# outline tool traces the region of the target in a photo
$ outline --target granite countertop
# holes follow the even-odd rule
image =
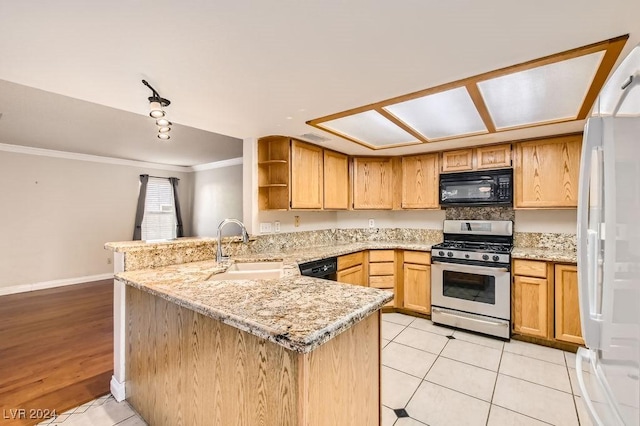
[[[211,275],[225,271],[229,265],[210,260],[169,266],[149,270],[141,270],[118,273],[116,277],[127,284],[237,328],[281,345],[290,350],[302,353],[308,353],[377,310],[393,298],[393,294],[387,291],[338,283],[321,279],[300,276],[296,261],[285,260],[284,277],[270,280],[240,280],[206,281]],[[254,256],[251,260],[261,260],[260,256]]]
[[[513,259],[518,259],[541,260],[554,262],[577,263],[577,252],[570,250],[556,250],[543,248],[525,247],[514,247],[511,254]]]

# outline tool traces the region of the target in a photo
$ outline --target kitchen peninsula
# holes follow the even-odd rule
[[[193,260],[210,241],[203,239],[185,239],[170,243],[148,244],[141,242],[107,244],[107,248],[115,251],[122,270],[116,277],[116,345],[115,386],[126,383],[126,400],[151,424],[333,425],[338,424],[379,425],[380,418],[380,307],[392,299],[392,293],[372,288],[345,285],[300,275],[296,263],[284,259],[283,277],[273,279],[215,280],[215,275],[224,272],[229,266],[206,260],[167,265],[167,258]],[[148,268],[134,270],[136,265]]]

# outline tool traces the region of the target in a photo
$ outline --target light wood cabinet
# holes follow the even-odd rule
[[[431,267],[430,254],[426,252],[410,251],[404,251],[403,256],[402,282],[403,298],[403,307],[417,312],[429,314],[431,305]]]
[[[370,250],[368,253],[368,282],[370,287],[374,287],[394,292],[395,296],[396,277],[396,261],[395,263],[396,255],[395,250]],[[384,306],[394,306],[395,302],[395,298],[386,305]]]
[[[364,274],[364,267],[361,263],[360,265],[353,266],[344,270],[337,272],[337,281],[343,283],[355,285],[360,285],[364,286],[366,281]]]
[[[464,150],[447,151],[442,153],[442,172],[456,172],[473,170],[473,149],[462,149]]]
[[[511,144],[504,144],[502,145],[496,145],[479,147],[475,149],[476,165],[476,169],[481,169],[502,168],[511,167]]]
[[[518,143],[515,150],[516,154],[515,169],[514,208],[573,208],[577,207],[579,173],[582,139],[582,135],[573,135]]]
[[[291,141],[291,208],[296,209],[321,209],[323,206],[323,150],[317,146],[293,140]]]
[[[427,154],[423,155],[402,157],[402,196],[401,207],[404,209],[420,209],[439,208],[439,158],[438,154]]]
[[[544,338],[548,337],[548,322],[547,322],[549,310],[548,299],[548,282],[546,279],[520,276],[514,276],[513,293],[513,301],[514,307],[513,311],[514,331],[523,334]]]
[[[565,265],[557,264],[555,268],[555,339],[559,340],[584,345],[584,341],[582,337],[579,307],[578,289],[577,268],[575,265]]]
[[[258,201],[260,210],[285,210],[289,209],[289,198],[290,158],[290,138],[276,136],[272,137],[262,138],[258,143]]]
[[[324,201],[323,205],[325,209],[348,209],[349,199],[349,176],[348,172],[349,166],[348,156],[334,151],[324,150]]]
[[[353,163],[354,172],[353,191],[353,209],[392,209],[393,205],[393,173],[392,160],[389,158],[372,157],[370,158],[354,158]]]
[[[367,265],[365,256],[365,252],[358,252],[346,255],[339,256],[337,260],[337,281],[339,282],[356,285],[367,286],[368,281],[367,272]]]

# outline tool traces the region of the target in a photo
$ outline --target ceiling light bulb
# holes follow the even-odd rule
[[[162,140],[166,140],[170,139],[170,135],[166,133],[159,133],[157,136],[158,138]]]
[[[161,127],[169,126],[171,123],[170,121],[165,118],[160,118],[156,120],[156,124]]]
[[[168,133],[171,129],[170,127],[166,126],[161,126],[163,127],[159,127],[158,131],[160,132],[158,133]]]
[[[150,116],[154,118],[160,118],[165,116],[165,112],[162,109],[160,102],[151,102],[150,105]]]

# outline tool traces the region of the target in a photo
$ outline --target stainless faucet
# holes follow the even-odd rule
[[[218,240],[217,245],[216,261],[221,262],[229,258],[229,256],[223,256],[222,249],[222,230],[224,226],[230,223],[234,223],[241,227],[243,240],[244,244],[249,242],[249,236],[243,223],[236,219],[225,219],[219,224],[217,232],[217,236]]]

